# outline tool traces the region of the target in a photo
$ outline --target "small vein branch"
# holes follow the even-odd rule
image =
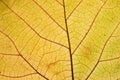
[[[63,6],[62,2],[61,4],[58,0],[55,1],[60,4],[62,6]]]
[[[64,15],[65,25],[66,26],[67,36],[69,48],[70,61],[71,66],[71,70],[72,80],[74,80],[74,75],[73,62],[73,58],[71,52],[71,45],[69,33],[67,21],[66,14],[66,10],[65,1],[63,0]]]
[[[12,56],[21,56],[18,54],[12,54],[0,53],[1,55]]]
[[[51,20],[53,20],[62,30],[66,32],[66,30],[54,19],[43,7],[34,0],[32,0],[35,4],[47,14]]]
[[[67,19],[67,21],[70,17],[79,6],[82,2],[84,0],[81,0],[77,5],[68,16]]]
[[[103,46],[102,50],[99,57],[97,62],[91,71],[88,75],[85,80],[88,80],[92,73],[94,72],[98,65],[102,56],[106,46],[114,33],[116,31],[120,24],[120,21],[117,26],[115,28],[111,34],[108,38]]]
[[[72,55],[76,52],[79,47],[86,38],[88,34],[93,26],[96,20],[102,9],[106,3],[106,1],[100,8],[94,18],[91,24],[90,25],[89,29],[87,31],[77,46],[72,53]]]
[[[36,70],[33,66],[33,65],[28,62],[23,56],[18,49],[14,41],[6,34],[0,30],[0,34],[1,33],[7,37],[12,43],[16,50],[20,56],[32,69],[38,74],[47,80],[49,80],[49,79]]]
[[[1,74],[0,75],[0,76],[12,78],[20,78],[27,77],[28,76],[38,74],[36,73],[29,73],[29,74],[18,76],[12,76]]]
[[[101,60],[98,62],[106,62],[115,60],[120,59],[120,55],[119,57],[112,58],[110,59]]]
[[[54,41],[48,39],[42,36],[29,24],[20,16],[8,6],[5,2],[1,1],[6,7],[10,10],[18,17],[27,25],[30,29],[34,32],[41,38],[52,43],[56,44],[68,49],[68,47],[64,45]]]

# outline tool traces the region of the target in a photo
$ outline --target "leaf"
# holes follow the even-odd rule
[[[119,62],[120,54],[120,15],[119,17],[120,11],[120,0],[0,0],[0,80],[120,80],[120,60]]]

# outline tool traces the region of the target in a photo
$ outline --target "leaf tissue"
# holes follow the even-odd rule
[[[0,0],[0,80],[120,80],[120,0]]]

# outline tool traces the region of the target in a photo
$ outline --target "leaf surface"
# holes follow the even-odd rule
[[[119,59],[120,57],[120,15],[119,17],[120,11],[120,0],[0,0],[0,80],[120,80],[120,63]]]

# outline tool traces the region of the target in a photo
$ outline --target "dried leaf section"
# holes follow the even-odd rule
[[[120,0],[0,0],[0,80],[120,80],[120,63],[119,59],[120,57],[120,15],[119,17],[120,11]]]

